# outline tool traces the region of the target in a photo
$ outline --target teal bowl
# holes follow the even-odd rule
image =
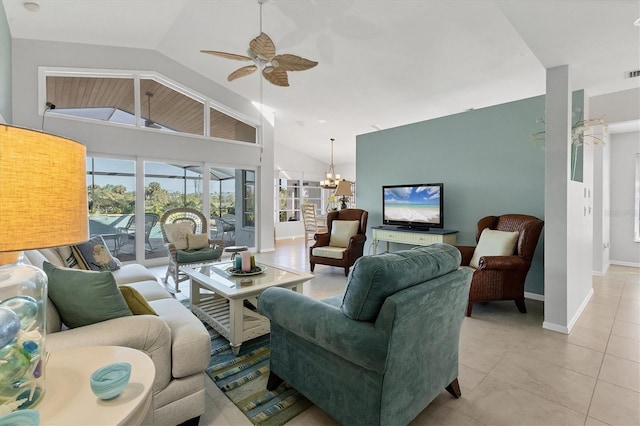
[[[95,371],[90,378],[90,385],[93,392],[97,397],[103,400],[107,400],[112,399],[120,395],[130,380],[131,368],[131,363],[121,362],[107,365]]]
[[[18,410],[0,417],[0,425],[7,426],[38,426],[40,422],[40,415],[39,411],[32,409],[26,409],[22,410]]]

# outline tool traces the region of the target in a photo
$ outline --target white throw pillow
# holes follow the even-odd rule
[[[184,250],[188,248],[188,243],[187,234],[193,234],[193,229],[191,223],[187,222],[177,222],[179,223],[168,224],[164,224],[163,226],[167,239],[169,243],[173,243],[178,250]]]
[[[469,265],[474,268],[478,268],[478,262],[482,256],[504,256],[513,254],[519,237],[519,232],[516,231],[512,232],[493,230],[486,228],[482,231],[479,241]]]
[[[349,243],[351,237],[357,234],[359,226],[359,221],[334,220],[332,223],[332,227],[329,246],[336,247],[347,247]]]

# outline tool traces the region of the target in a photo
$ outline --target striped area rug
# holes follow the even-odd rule
[[[269,365],[270,347],[269,335],[259,337],[244,343],[238,356],[233,355],[229,342],[214,330],[205,324],[211,336],[211,361],[206,372],[213,381],[225,394],[246,416],[254,425],[277,426],[284,424],[311,406],[311,402],[286,383],[281,384],[275,391],[267,391],[266,385],[269,374]]]

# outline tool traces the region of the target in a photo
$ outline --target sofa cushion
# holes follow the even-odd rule
[[[204,248],[209,246],[209,236],[206,234],[187,234],[188,249],[193,250]]]
[[[333,247],[341,247],[345,248],[348,247],[351,237],[357,234],[359,225],[359,221],[333,220],[331,223],[332,228],[331,230],[330,241],[329,245]]]
[[[458,249],[448,244],[434,244],[429,246],[379,255],[361,257],[355,263],[349,276],[341,308],[342,312],[351,319],[363,321],[374,321],[386,298],[394,293],[456,270],[461,264],[461,255]]]
[[[118,287],[123,296],[127,305],[131,311],[133,315],[158,315],[152,307],[148,303],[145,299],[140,292],[139,292],[133,287],[124,285]]]
[[[144,281],[132,282],[125,285],[133,288],[137,291],[144,297],[147,302],[160,299],[172,298],[171,294],[161,285],[155,280],[148,280]]]
[[[132,315],[121,293],[111,272],[107,271],[101,272],[70,269],[57,267],[46,261],[43,266],[48,278],[48,291],[51,301],[55,304],[64,324],[71,328],[79,327],[119,317]]]
[[[102,237],[98,235],[83,243],[72,246],[72,250],[76,258],[82,269],[101,271],[113,271],[119,269],[119,264],[115,261]]]
[[[176,249],[183,250],[188,248],[187,234],[193,234],[193,227],[191,223],[187,222],[179,222],[177,223],[164,224],[163,228],[168,242],[174,244]]]
[[[128,284],[141,281],[147,281],[152,280],[157,281],[157,277],[148,269],[142,265],[138,264],[126,264],[117,270],[112,272],[118,284],[121,285]]]
[[[519,237],[519,232],[516,231],[512,232],[493,230],[485,228],[482,232],[469,265],[473,268],[477,268],[481,257],[484,256],[507,256],[513,254]]]
[[[204,261],[208,261],[218,259],[222,253],[222,249],[218,247],[215,248],[207,247],[202,249],[194,250],[177,250],[177,261],[180,263],[188,263]]]

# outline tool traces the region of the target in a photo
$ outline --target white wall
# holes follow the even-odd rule
[[[608,131],[601,125],[594,133],[602,140],[602,144],[593,145],[594,156],[593,199],[594,197],[593,214],[593,275],[606,275],[610,262],[610,188],[610,139]]]
[[[634,231],[635,198],[634,194],[635,174],[635,155],[640,152],[640,132],[614,133],[610,136],[611,144],[611,207],[610,211],[611,237],[611,246],[610,251],[611,263],[640,267],[640,243],[633,241]]]
[[[11,103],[12,96],[11,85],[12,78],[11,67],[11,38],[6,16],[2,2],[0,2],[0,117],[3,119],[0,122],[12,122]]]
[[[259,190],[256,196],[259,220],[256,235],[256,247],[262,251],[274,250],[273,195],[273,150],[273,128],[266,123],[263,129],[264,150],[261,154],[259,145],[234,142],[216,141],[202,137],[161,132],[63,118],[47,115],[44,121],[44,130],[77,140],[85,144],[88,152],[130,156],[147,159],[195,161],[240,168],[256,168]],[[43,123],[42,116],[38,114],[38,66],[100,69],[114,69],[134,71],[155,71],[198,92],[259,123],[258,113],[249,100],[240,97],[236,94],[157,52],[149,50],[17,39],[12,39],[12,93],[20,93],[12,101],[13,123],[20,126],[39,129]]]

